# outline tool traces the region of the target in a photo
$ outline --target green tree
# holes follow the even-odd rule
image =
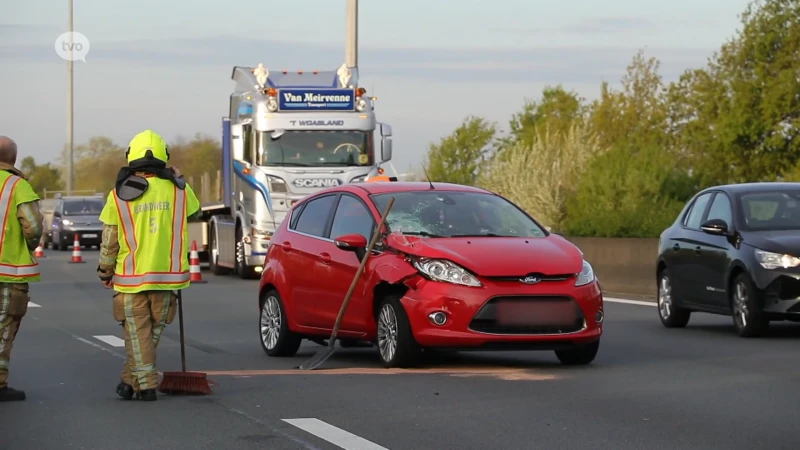
[[[603,151],[587,124],[577,121],[568,129],[551,129],[548,125],[543,129],[537,129],[531,143],[518,142],[506,150],[502,158],[493,158],[483,173],[480,185],[500,194],[517,204],[551,229],[561,230],[566,216],[567,201],[573,196],[580,180],[584,175],[587,167]]]
[[[603,154],[593,161],[580,182],[576,195],[568,200],[564,232],[574,236],[619,237],[656,237],[673,221],[695,189],[686,172],[675,167],[673,157],[666,149],[657,146],[645,147],[626,146]]]
[[[37,164],[34,157],[28,156],[23,159],[20,164],[20,169],[25,175],[34,190],[42,199],[45,191],[58,191],[63,189],[63,182],[60,175],[59,169],[50,163],[46,163],[41,165]]]
[[[445,182],[469,185],[475,185],[478,179],[480,166],[487,158],[490,151],[490,145],[496,133],[496,125],[488,122],[482,118],[470,116],[450,135],[440,140],[439,144],[431,144],[426,159],[426,170],[432,181]]]
[[[506,148],[518,143],[525,145],[531,145],[543,129],[548,128],[555,134],[568,133],[575,122],[583,119],[587,109],[583,98],[573,91],[568,91],[559,85],[554,87],[548,86],[543,90],[541,100],[537,101],[526,100],[522,110],[513,115],[509,123],[510,132],[508,137],[499,140],[500,148]]]

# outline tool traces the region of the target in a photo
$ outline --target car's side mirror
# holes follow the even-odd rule
[[[706,233],[716,235],[724,235],[728,234],[728,225],[725,220],[721,219],[712,219],[705,222],[701,225],[701,229]]]
[[[353,234],[348,234],[337,237],[334,240],[335,245],[340,249],[346,251],[352,251],[356,253],[357,258],[361,261],[366,254],[367,240],[363,235],[355,233]]]
[[[61,214],[59,212],[55,211],[53,213],[54,218],[55,217],[61,217]]]

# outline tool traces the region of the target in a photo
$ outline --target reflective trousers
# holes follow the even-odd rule
[[[18,332],[21,322],[27,311],[29,299],[29,288],[27,283],[0,283],[0,389],[6,387],[9,374],[9,365],[13,343]]]
[[[127,357],[121,376],[123,382],[132,386],[135,392],[151,389],[156,389],[158,384],[158,372],[156,366],[156,349],[165,326],[173,321],[176,311],[176,294],[172,291],[158,291],[152,290],[135,293],[116,293],[113,302],[113,311],[114,319],[122,325]]]

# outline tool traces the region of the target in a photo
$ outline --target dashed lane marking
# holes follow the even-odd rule
[[[337,427],[315,418],[298,418],[296,419],[281,419],[285,422],[335,445],[345,450],[390,450],[384,447]]]
[[[30,301],[28,303],[28,307],[33,308],[37,308],[42,306],[38,304]]]
[[[125,347],[125,341],[116,336],[110,335],[98,335],[92,337],[103,342],[113,347]]]
[[[653,301],[641,301],[622,299],[610,297],[604,297],[604,301],[615,303],[629,304],[633,305],[646,306],[656,307],[657,303]]]

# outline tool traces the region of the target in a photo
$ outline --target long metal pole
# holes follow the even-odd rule
[[[347,0],[346,27],[346,49],[345,62],[348,67],[358,67],[358,0]]]
[[[67,101],[68,105],[67,134],[67,174],[66,185],[67,195],[72,195],[74,177],[73,158],[73,111],[73,63],[72,59],[73,53],[73,41],[72,37],[73,27],[73,0],[68,0],[68,25],[69,31],[68,66],[68,97]]]

